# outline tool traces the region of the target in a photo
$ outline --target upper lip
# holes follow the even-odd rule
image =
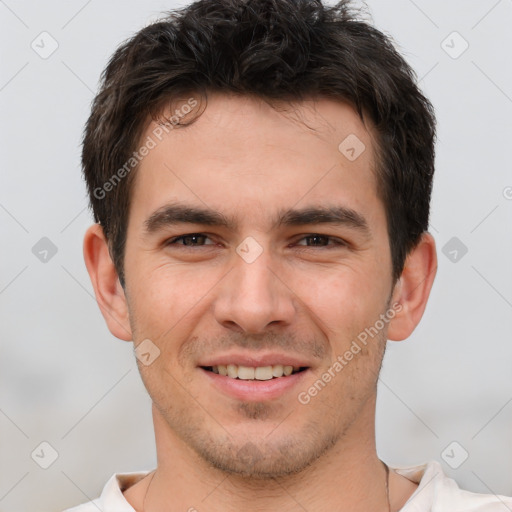
[[[204,367],[233,364],[238,366],[255,367],[273,366],[280,364],[284,366],[307,367],[311,366],[309,362],[298,356],[288,354],[272,353],[259,354],[237,353],[231,353],[221,354],[206,358],[199,362],[198,366]]]

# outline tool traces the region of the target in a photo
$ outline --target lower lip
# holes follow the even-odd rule
[[[300,372],[285,376],[262,381],[236,379],[211,372],[202,368],[199,368],[207,378],[209,378],[214,386],[222,392],[236,399],[247,401],[260,401],[276,399],[300,384],[304,380],[305,376],[309,372],[309,368]]]

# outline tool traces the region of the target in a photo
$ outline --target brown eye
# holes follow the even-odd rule
[[[311,245],[316,246],[321,245],[319,246],[324,246],[328,244],[329,242],[329,238],[321,235],[310,235],[312,236],[304,237],[304,240],[312,241]]]
[[[204,241],[210,238],[204,234],[198,233],[190,233],[192,234],[187,234],[176,237],[174,237],[167,241],[166,245],[178,245],[182,246],[191,247],[209,245],[214,245],[212,244],[205,244]]]
[[[312,241],[311,245],[307,242],[306,247],[333,247],[347,245],[340,239],[339,239],[325,235],[317,234],[310,234],[306,236],[299,240],[299,242],[305,240]],[[329,241],[331,241],[334,243],[329,244]],[[296,245],[305,245],[299,243]]]

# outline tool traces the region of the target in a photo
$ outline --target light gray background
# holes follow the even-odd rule
[[[118,44],[164,11],[189,2],[100,0],[44,1],[0,0],[0,32],[2,55],[0,78],[1,134],[0,243],[0,512],[57,511],[97,496],[112,473],[151,469],[156,464],[149,400],[139,378],[131,344],[115,339],[107,329],[96,303],[82,256],[82,237],[91,220],[79,167],[81,134],[102,69]],[[381,378],[377,416],[378,453],[391,465],[409,465],[435,459],[464,487],[479,492],[512,495],[512,186],[511,157],[512,74],[510,66],[512,1],[375,0],[367,2],[376,25],[392,36],[421,79],[421,86],[437,110],[439,139],[430,228],[438,244],[439,269],[424,318],[409,340],[399,343],[390,342]],[[30,45],[45,30],[58,42],[58,49],[45,60]],[[50,238],[58,252],[44,263],[31,250],[42,237]],[[443,252],[443,247],[456,236],[469,250],[454,263]],[[469,457],[458,469],[452,469],[441,454],[454,440],[458,443],[445,459],[455,465],[467,450]],[[59,455],[47,470],[39,467],[52,453],[40,442],[47,441]],[[465,43],[451,32],[457,31],[470,47],[455,59]]]

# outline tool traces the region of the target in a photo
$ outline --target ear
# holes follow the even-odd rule
[[[394,288],[391,304],[400,303],[401,308],[389,323],[387,336],[389,340],[400,341],[409,337],[420,321],[423,315],[434,280],[437,270],[437,258],[435,241],[430,233],[424,232],[418,244],[408,255],[401,275]]]
[[[87,229],[84,239],[83,250],[85,263],[94,289],[97,303],[111,333],[116,337],[126,341],[132,341],[132,334],[129,319],[129,312],[124,291],[119,281],[115,267],[109,253],[107,240],[104,235],[103,228],[98,224],[94,224]]]

